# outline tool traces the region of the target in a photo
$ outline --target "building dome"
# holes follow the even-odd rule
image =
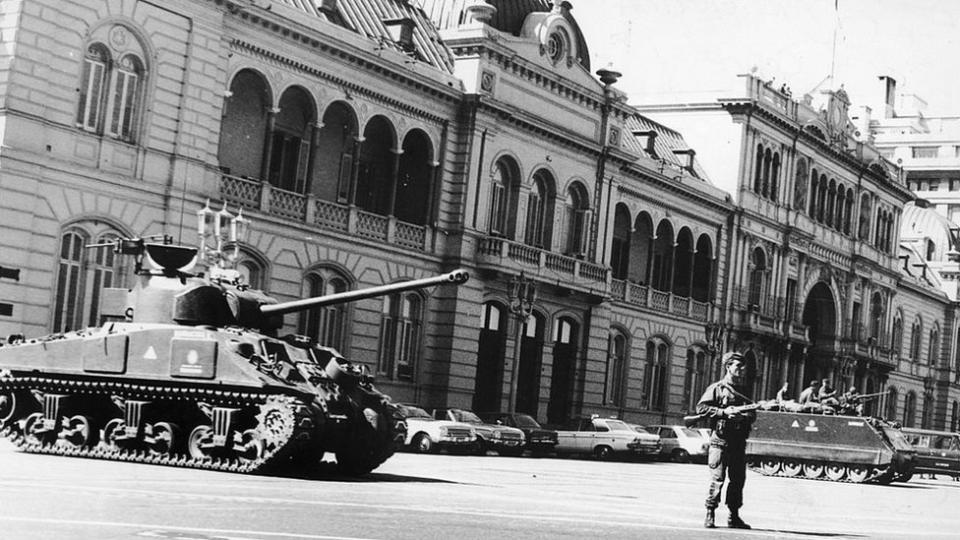
[[[550,13],[554,8],[555,1],[549,0],[486,0],[486,3],[497,9],[487,24],[500,32],[520,36],[528,15],[535,13]],[[440,30],[455,28],[465,21],[467,8],[474,4],[477,0],[416,0],[426,14]],[[576,61],[587,70],[590,70],[590,57],[585,38],[578,24],[571,14],[572,6],[568,1],[557,2],[565,20],[569,23],[574,32],[573,39],[576,43]]]

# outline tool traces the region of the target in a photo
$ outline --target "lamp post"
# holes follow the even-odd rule
[[[520,276],[512,277],[509,283],[509,310],[515,317],[516,326],[513,356],[511,367],[510,389],[508,407],[508,412],[516,412],[516,408],[520,354],[523,335],[524,324],[532,313],[537,294],[536,283],[521,272]]]
[[[716,372],[716,357],[723,343],[724,329],[723,324],[711,321],[706,323],[704,327],[706,340],[708,351],[711,356],[711,368],[714,373]]]

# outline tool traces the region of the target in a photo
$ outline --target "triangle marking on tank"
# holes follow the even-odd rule
[[[155,360],[158,358],[155,350],[153,346],[151,344],[143,356],[143,359],[148,360]]]

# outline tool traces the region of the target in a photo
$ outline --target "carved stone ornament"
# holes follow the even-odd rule
[[[481,74],[480,85],[480,89],[485,92],[492,93],[494,88],[495,80],[495,76],[493,72],[489,71],[483,71]]]
[[[125,50],[132,43],[134,39],[129,30],[124,27],[116,24],[110,31],[109,36],[109,40],[112,47],[117,50]]]

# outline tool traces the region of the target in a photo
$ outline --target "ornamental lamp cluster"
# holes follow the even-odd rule
[[[250,221],[242,215],[242,208],[239,208],[236,215],[230,213],[225,202],[220,212],[210,208],[210,202],[208,198],[204,207],[197,211],[199,259],[207,264],[212,274],[222,273],[235,263],[239,256],[239,245],[248,239]]]

